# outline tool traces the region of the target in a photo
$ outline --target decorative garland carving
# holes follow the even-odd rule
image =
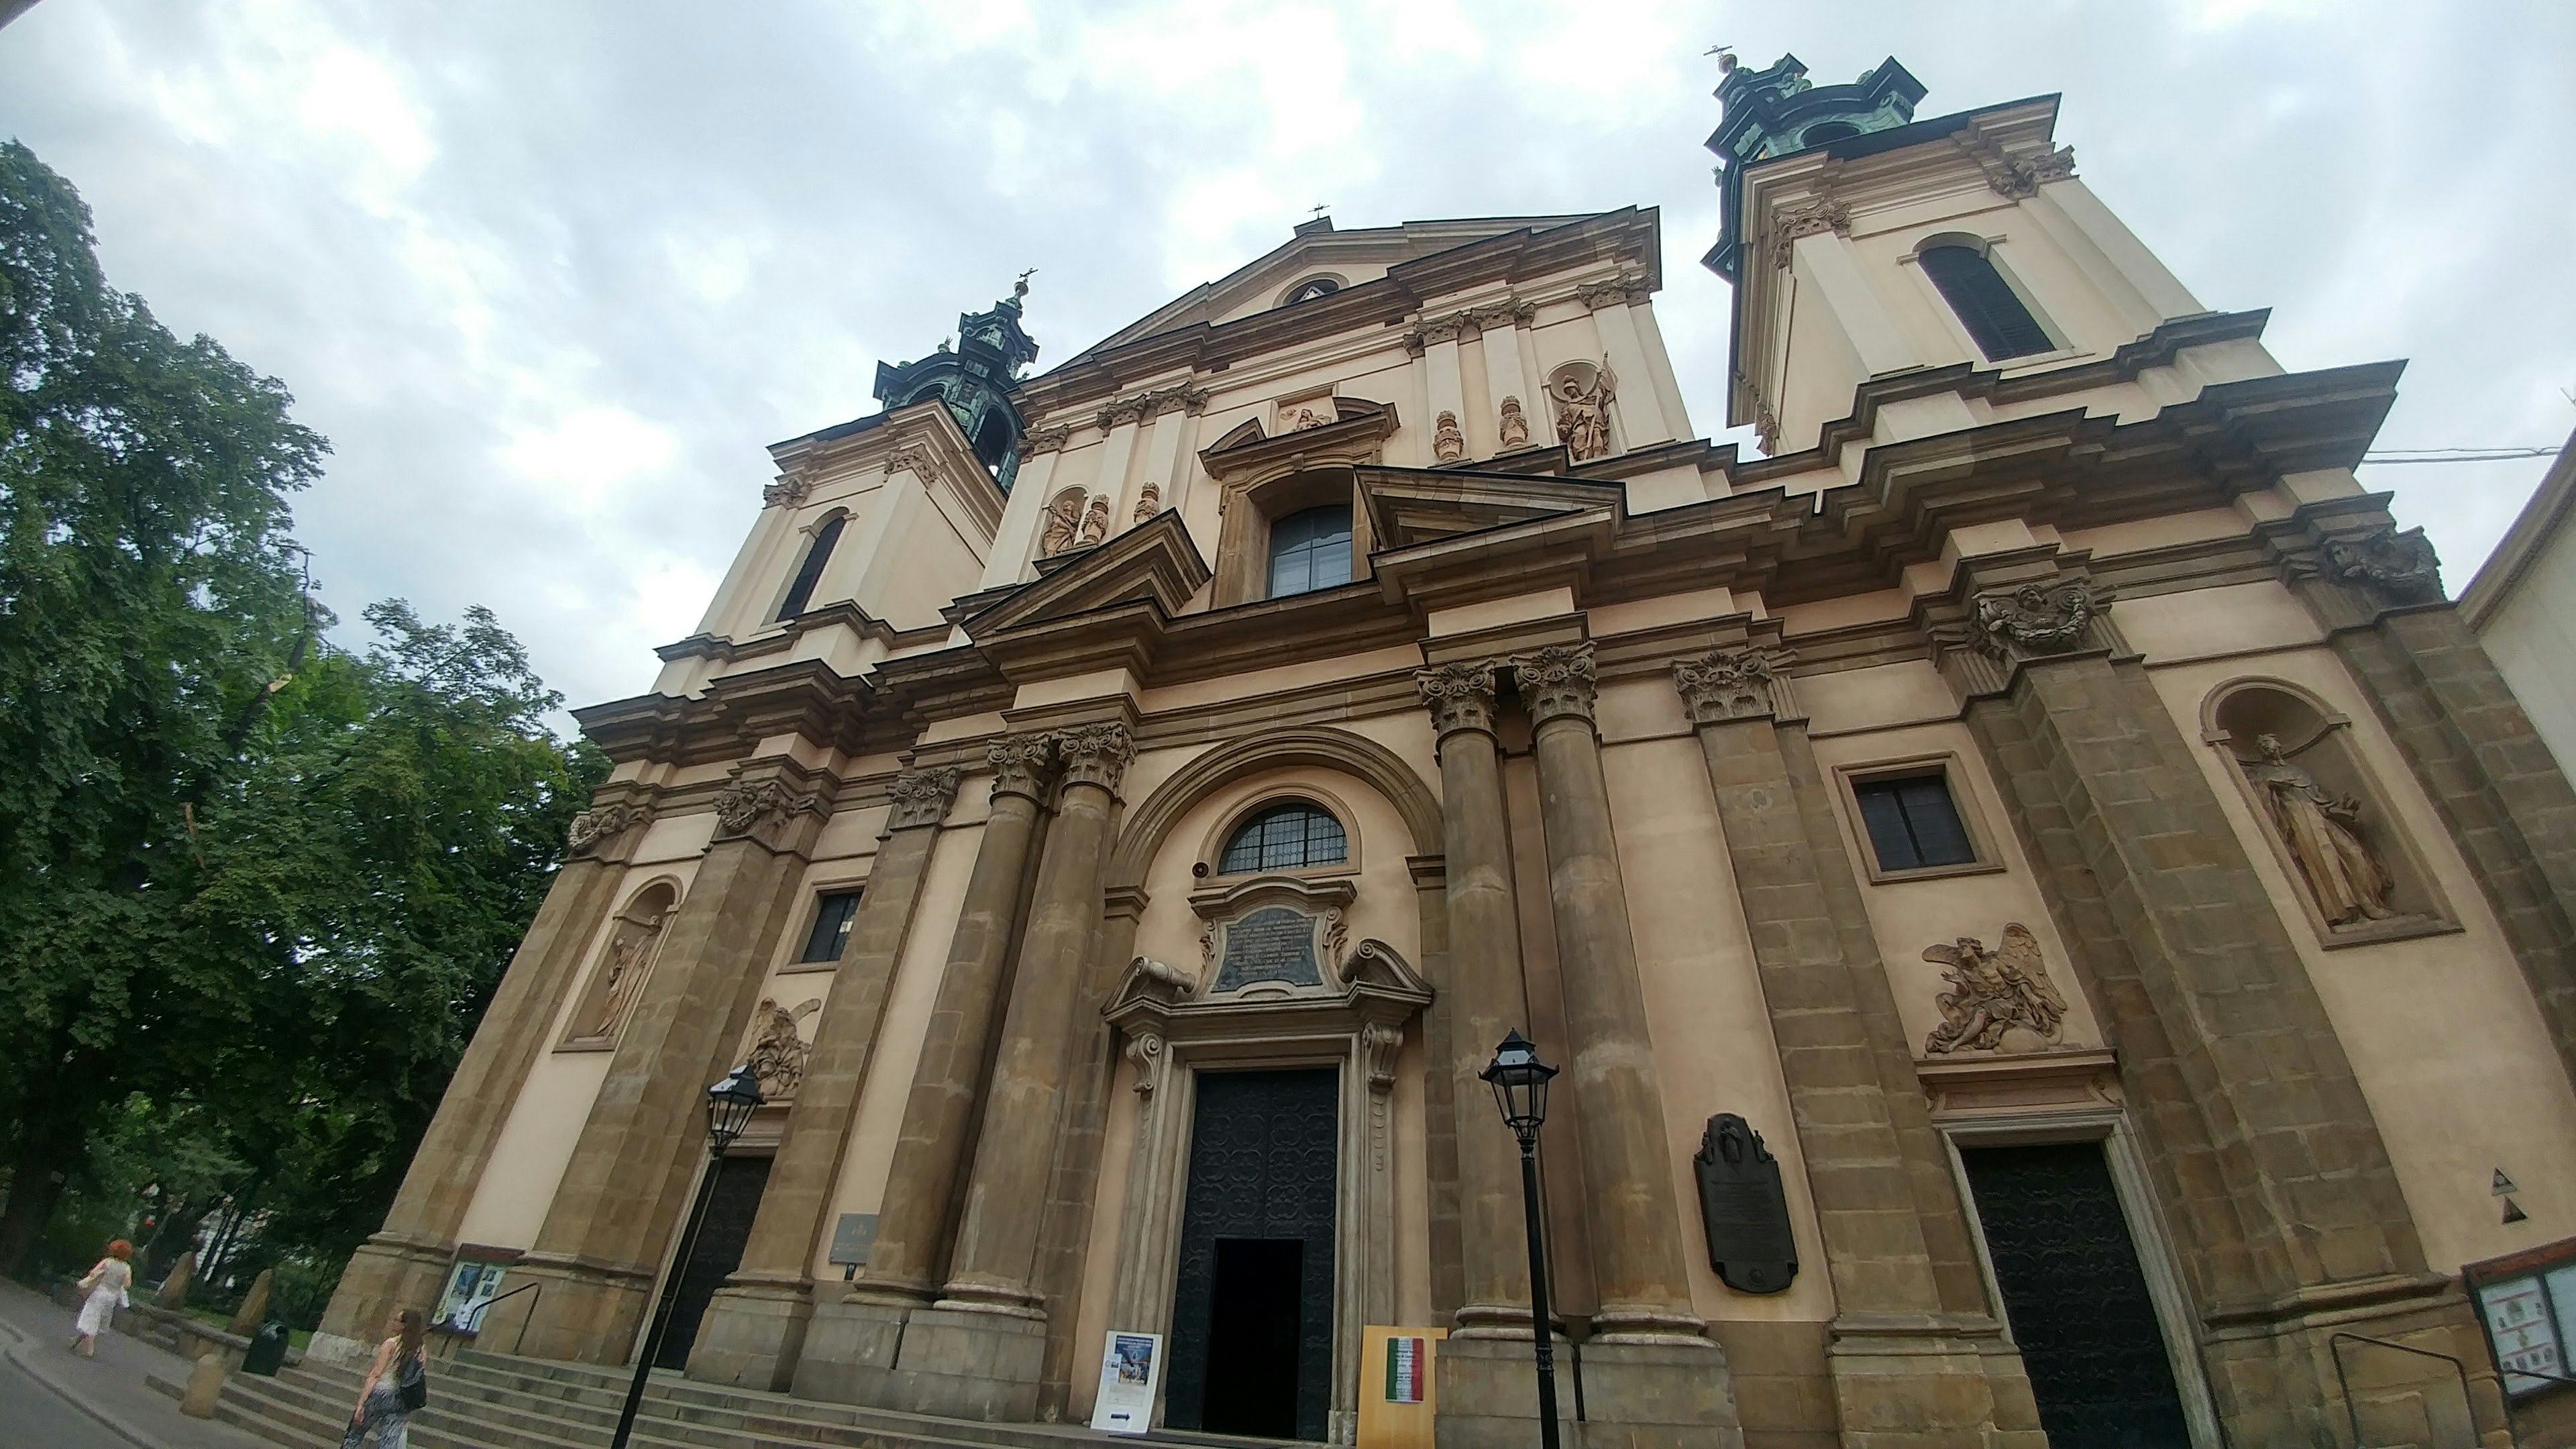
[[[1022,437],[1018,450],[1024,459],[1042,454],[1060,451],[1069,439],[1072,429],[1067,426],[1052,426],[1028,430]]]
[[[1643,277],[1632,275],[1623,275],[1614,279],[1582,285],[1577,292],[1577,299],[1590,310],[1645,302],[1650,299],[1652,288]]]
[[[2064,653],[2078,647],[2088,626],[2117,596],[2083,578],[2048,583],[2036,582],[1977,596],[1971,611],[1970,626],[1976,644],[1995,655],[2009,658],[2014,651],[2037,655]]]
[[[2357,538],[2328,538],[2322,548],[2329,575],[2344,584],[2367,586],[2397,602],[2418,602],[2441,597],[2440,558],[2421,527],[2399,532],[2392,523]]]
[[[889,476],[898,471],[908,470],[926,484],[936,485],[944,481],[944,475],[929,450],[916,444],[904,444],[893,449],[884,460],[884,472]]]
[[[942,823],[959,784],[960,772],[954,765],[937,768],[906,770],[896,776],[888,789],[893,805],[886,827],[888,831],[938,825]]]
[[[817,797],[811,794],[798,795],[776,778],[748,782],[737,780],[721,788],[714,797],[714,811],[717,817],[716,841],[752,835],[766,844],[775,844],[776,833],[784,828],[795,815],[817,807]]]
[[[1772,718],[1782,713],[1788,686],[1785,668],[1796,656],[1787,649],[1744,648],[1715,650],[1697,658],[1673,662],[1674,683],[1694,726],[1751,718]]]
[[[1456,413],[1444,410],[1438,414],[1435,425],[1433,448],[1436,460],[1444,462],[1455,461],[1464,456],[1465,442]]]
[[[1449,734],[1468,729],[1492,733],[1495,708],[1495,660],[1453,662],[1416,671],[1415,678],[1420,698],[1432,716],[1437,736],[1445,739]]]
[[[792,507],[801,506],[811,494],[812,479],[801,475],[785,475],[763,489],[762,499],[765,507],[787,506]]]
[[[1515,687],[1536,726],[1562,716],[1574,716],[1590,723],[1594,718],[1597,689],[1593,643],[1589,642],[1571,646],[1549,646],[1528,654],[1511,656],[1509,663],[1515,674]]]
[[[1979,939],[1968,937],[1926,948],[1923,959],[1942,965],[1949,988],[1935,998],[1943,1021],[1926,1039],[1926,1054],[1995,1050],[2008,1053],[2041,1050],[2057,1042],[2068,1005],[2050,980],[2035,935],[2021,923],[2007,923],[1998,949],[1989,951]]]
[[[1536,305],[1526,302],[1510,301],[1470,308],[1463,314],[1468,323],[1479,330],[1504,329],[1527,325],[1535,319]]]
[[[1804,237],[1828,232],[1848,236],[1851,224],[1848,208],[1839,201],[1827,198],[1783,206],[1772,213],[1771,258],[1775,268],[1787,270],[1793,258],[1795,242]]]
[[[988,748],[987,759],[994,772],[989,794],[995,799],[1005,794],[1016,794],[1043,803],[1047,786],[1051,783],[1057,764],[1052,736],[1043,735],[1010,735],[996,741]]]
[[[621,801],[579,812],[570,823],[567,836],[568,858],[582,858],[650,817],[649,809]]]
[[[1075,784],[1092,784],[1115,796],[1123,779],[1123,773],[1135,754],[1133,739],[1124,723],[1113,721],[1073,726],[1053,732],[1051,738],[1063,767],[1063,783],[1067,788]]]

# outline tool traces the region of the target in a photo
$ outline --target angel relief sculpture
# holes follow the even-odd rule
[[[1927,1054],[1993,1050],[2008,1053],[2043,1050],[2057,1042],[2068,1004],[2049,979],[2035,935],[2021,923],[2006,924],[1999,949],[1988,950],[1978,938],[1966,937],[1925,949],[1924,959],[1940,964],[1950,989],[1937,994],[1936,1003],[1943,1019],[1926,1040]]]
[[[746,1062],[759,1082],[764,1098],[773,1101],[793,1094],[801,1083],[812,1047],[801,1035],[801,1022],[820,1011],[820,999],[809,999],[790,1009],[781,1006],[774,998],[763,998],[757,1012],[754,1038]]]
[[[2331,929],[2397,916],[2387,902],[2394,884],[2391,874],[2358,835],[2362,804],[2357,797],[2338,797],[2323,789],[2308,771],[2289,762],[2281,740],[2271,733],[2256,736],[2259,759],[2243,765],[2246,776],[2260,792],[2269,819],[2295,863],[2321,915]]]

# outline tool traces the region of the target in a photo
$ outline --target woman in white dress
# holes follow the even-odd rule
[[[127,1303],[127,1290],[132,1278],[132,1244],[121,1238],[108,1243],[105,1254],[78,1285],[85,1298],[76,1321],[76,1335],[71,1348],[85,1356],[95,1356],[97,1335],[111,1325],[114,1311]]]

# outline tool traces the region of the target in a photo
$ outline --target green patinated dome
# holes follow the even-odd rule
[[[1847,85],[1815,86],[1795,55],[1787,55],[1760,72],[1731,64],[1715,94],[1723,106],[1723,122],[1705,144],[1720,157],[1719,180],[1724,202],[1721,238],[1704,262],[1731,280],[1737,278],[1743,237],[1739,236],[1743,170],[1762,161],[1908,125],[1926,88],[1891,57]]]

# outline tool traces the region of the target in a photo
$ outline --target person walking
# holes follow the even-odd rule
[[[133,1250],[129,1241],[119,1238],[108,1243],[103,1257],[78,1284],[84,1299],[76,1320],[76,1335],[71,1344],[73,1351],[95,1358],[97,1335],[111,1325],[114,1310],[128,1305],[127,1291],[132,1279],[131,1259]]]
[[[342,1442],[342,1449],[359,1449],[372,1432],[379,1449],[405,1449],[409,1415],[426,1404],[425,1343],[425,1317],[419,1310],[402,1308],[388,1324],[390,1334],[379,1347],[360,1389],[356,1408]]]

